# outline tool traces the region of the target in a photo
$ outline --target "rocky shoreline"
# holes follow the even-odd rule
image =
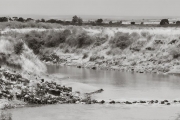
[[[23,77],[25,75],[21,75],[18,71],[12,71],[5,69],[1,67],[0,72],[0,102],[1,100],[0,108],[3,109],[8,109],[12,108],[19,107],[36,104],[38,105],[41,104],[46,104],[65,103],[73,103],[77,101],[78,100],[82,99],[80,95],[80,94],[72,92],[72,87],[67,87],[63,85],[57,84],[56,82],[52,81],[45,81],[44,79],[40,79],[36,75],[35,80],[33,80]],[[32,76],[34,75],[29,75]]]
[[[80,56],[78,59],[74,59],[73,56],[60,55],[52,54],[53,55],[45,56],[41,57],[41,59],[45,64],[56,65],[60,65],[71,66],[79,68],[86,68],[96,70],[96,69],[105,70],[111,70],[124,72],[141,73],[151,73],[162,74],[166,75],[167,74],[176,75],[180,75],[180,71],[177,64],[177,69],[175,68],[174,70],[174,68],[170,70],[170,68],[176,66],[176,64],[174,64],[178,61],[173,61],[167,65],[159,63],[156,63],[152,64],[151,61],[146,61],[143,63],[142,64],[140,60],[139,62],[141,63],[138,65],[116,65],[118,61],[119,60],[102,59],[103,60],[89,61],[83,61],[83,60]]]

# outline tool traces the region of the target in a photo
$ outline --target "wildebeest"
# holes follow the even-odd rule
[[[60,96],[60,92],[61,94],[60,90],[56,89],[50,89],[49,88],[48,93],[56,96]]]
[[[27,79],[23,78],[18,78],[18,80],[17,78],[18,82],[23,83],[25,85],[29,84],[31,82]]]

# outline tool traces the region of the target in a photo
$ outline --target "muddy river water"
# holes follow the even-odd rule
[[[166,75],[132,73],[115,71],[94,70],[83,68],[80,69],[75,67],[59,66],[54,66],[48,65],[48,73],[57,76],[67,78],[63,80],[66,84],[70,86],[72,85],[74,90],[78,90],[82,92],[90,92],[102,88],[105,90],[101,93],[93,95],[93,98],[97,99],[110,100],[117,100],[122,101],[126,100],[130,101],[137,100],[164,100],[166,99],[170,101],[176,100],[180,100],[180,76]],[[113,105],[109,104],[95,104],[91,105],[79,104],[70,104],[50,105],[39,107],[34,107],[14,109],[7,111],[12,114],[12,120],[94,120],[156,120],[180,120],[180,103],[178,104],[173,104],[169,106],[165,105],[157,104],[137,104],[129,105],[117,104]]]

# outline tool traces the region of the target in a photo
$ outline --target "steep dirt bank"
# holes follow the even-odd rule
[[[95,41],[87,46],[78,47],[76,46],[72,47],[67,45],[68,43],[59,44],[61,46],[48,48],[50,54],[45,54],[46,58],[42,60],[57,63],[57,61],[50,60],[46,59],[54,53],[54,54],[58,55],[60,59],[59,63],[67,65],[71,65],[85,67],[89,68],[112,69],[116,69],[125,71],[138,72],[142,73],[144,72],[163,73],[178,74],[180,70],[180,64],[179,60],[180,50],[180,37],[179,28],[119,28],[85,28],[81,27],[83,28],[76,29],[76,33],[81,32],[86,32],[89,37]],[[79,38],[73,38],[74,41]],[[83,37],[84,41],[89,39],[84,38]]]
[[[46,71],[45,65],[42,61],[49,63],[75,66],[80,68],[83,67],[94,69],[117,70],[145,73],[146,72],[163,73],[168,74],[166,73],[176,74],[180,73],[180,61],[179,63],[180,55],[180,37],[179,28],[114,28],[92,27],[87,27],[68,26],[64,26],[60,30],[56,31],[52,30],[38,30],[32,31],[32,30],[21,32],[21,30],[17,30],[5,32],[1,35],[0,44],[0,63],[5,64],[12,68],[20,68],[23,75],[28,76],[30,73],[29,79],[33,79],[34,72],[36,75],[34,76],[39,76]],[[37,81],[35,77],[33,81]],[[49,79],[54,81],[54,78]],[[24,43],[22,44],[16,44],[18,43]],[[16,46],[21,45],[23,46]]]
[[[113,56],[99,57],[100,55],[102,56],[103,53],[101,50],[102,54],[97,55],[95,56],[95,60],[91,61],[90,59],[92,59],[93,55],[88,57],[84,59],[83,55],[71,54],[57,53],[61,62],[57,63],[53,61],[54,59],[51,61],[46,60],[46,58],[42,60],[46,61],[47,64],[57,64],[70,66],[74,66],[80,68],[84,67],[87,68],[94,69],[113,70],[123,71],[130,72],[149,73],[154,73],[173,74],[179,74],[180,72],[180,64],[179,59],[175,59],[169,55],[167,54],[164,56],[163,57],[164,53],[158,53],[160,57],[157,57],[156,53],[145,53],[147,54],[139,53],[132,53],[128,55],[114,56]]]

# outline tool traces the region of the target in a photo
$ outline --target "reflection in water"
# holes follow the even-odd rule
[[[10,112],[4,111],[0,111],[0,120],[12,120],[12,114]]]
[[[13,114],[13,120],[175,120],[177,119],[180,112],[179,106],[156,106],[156,107],[152,105],[143,106],[129,105],[121,105],[117,104],[113,105],[97,105],[99,104],[93,105],[86,105],[78,104],[74,105],[70,104],[61,104],[59,105],[52,105],[40,107],[27,108],[13,109],[9,111]]]
[[[100,94],[93,96],[97,98],[108,99],[130,99],[128,100],[135,99],[173,99],[180,98],[179,94],[180,92],[180,81],[178,76],[171,76],[159,74],[160,75],[154,74],[147,74],[133,73],[114,71],[98,70],[94,70],[83,68],[80,69],[75,67],[57,66],[53,66],[49,65],[48,68],[48,73],[52,74],[68,76],[73,79],[69,79],[68,81],[73,82],[84,83],[88,85],[95,86],[99,88],[103,88],[105,91],[101,94]]]

